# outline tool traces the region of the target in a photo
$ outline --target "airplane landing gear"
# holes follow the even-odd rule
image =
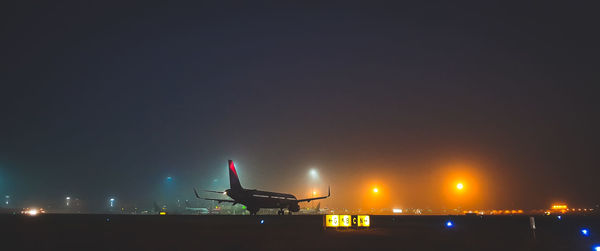
[[[248,208],[248,210],[250,213],[250,215],[256,215],[259,210],[258,208]]]
[[[276,213],[279,215],[284,215],[284,211],[285,210],[281,209]]]

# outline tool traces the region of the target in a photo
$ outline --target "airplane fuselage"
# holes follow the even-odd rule
[[[251,211],[254,209],[264,208],[268,208],[287,209],[292,212],[297,212],[301,209],[298,204],[297,199],[294,195],[290,194],[265,191],[258,190],[254,189],[244,189],[228,189],[225,191],[227,195],[240,204],[244,205]]]

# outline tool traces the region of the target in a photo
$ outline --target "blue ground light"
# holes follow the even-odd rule
[[[260,224],[263,224],[264,222],[265,221],[261,219],[260,222]]]
[[[580,230],[581,234],[584,236],[589,236],[590,232],[589,229],[585,228],[584,228]]]
[[[454,225],[455,224],[451,221],[447,221],[445,224],[446,227],[448,228],[452,228]]]
[[[562,219],[562,216],[558,215],[560,216],[557,216],[557,219],[560,220]]]
[[[600,245],[597,245],[593,247],[592,250],[595,251],[600,251]]]

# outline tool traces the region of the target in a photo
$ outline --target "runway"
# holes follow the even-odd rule
[[[46,250],[50,249],[73,250],[129,250],[133,249],[156,250],[590,250],[593,245],[600,244],[600,218],[596,216],[567,216],[559,220],[554,216],[536,216],[535,239],[528,216],[371,216],[371,227],[367,229],[323,229],[323,215],[275,216],[189,216],[171,215],[163,216],[80,214],[46,214],[33,217],[21,215],[0,215],[3,246],[9,245],[20,250]],[[579,231],[583,227],[590,229],[590,236],[582,236]],[[448,221],[453,221],[453,227],[449,228],[444,224]]]

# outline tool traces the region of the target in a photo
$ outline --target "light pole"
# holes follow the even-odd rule
[[[110,198],[109,200],[109,204],[111,208],[114,208],[115,200],[115,198]]]
[[[309,173],[310,177],[314,180],[317,180],[319,176],[317,170],[315,168],[311,168],[309,171]]]
[[[464,194],[465,185],[461,182],[457,182],[455,186],[457,193],[458,210],[460,211],[461,210],[463,205],[462,205],[464,201],[463,200],[462,196],[461,196],[463,192]]]
[[[309,170],[309,174],[308,172],[311,182],[310,182],[312,185],[312,193],[311,191],[312,196],[316,196],[317,192],[315,188],[315,186],[319,178],[319,175],[317,170],[315,169],[317,168],[312,168],[310,169]]]
[[[67,196],[66,199],[66,206],[69,207],[70,205],[70,203],[71,197]]]

